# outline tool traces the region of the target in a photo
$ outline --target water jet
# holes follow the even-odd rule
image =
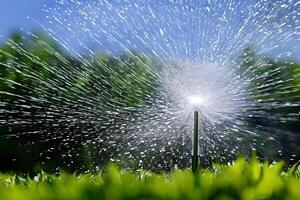
[[[256,150],[267,157],[281,156],[296,160],[300,151],[298,143],[299,139],[299,66],[294,63],[287,64],[284,60],[299,59],[299,32],[300,22],[298,13],[299,1],[280,0],[268,1],[259,0],[249,1],[204,1],[198,2],[181,0],[152,3],[148,1],[132,1],[128,2],[101,0],[56,0],[53,6],[49,5],[43,8],[47,20],[33,19],[51,38],[47,39],[39,33],[29,32],[29,41],[23,41],[15,37],[0,49],[0,136],[12,138],[12,142],[19,141],[30,149],[33,144],[41,147],[34,160],[60,159],[58,163],[84,170],[93,166],[105,165],[110,159],[125,167],[139,168],[141,167],[157,171],[171,170],[174,165],[190,168],[193,151],[193,169],[213,162],[226,163],[240,154],[248,154],[250,149]],[[93,165],[82,163],[82,157],[90,159]],[[82,155],[82,147],[88,151]],[[201,159],[198,157],[201,144]],[[196,120],[192,119],[194,111]]]

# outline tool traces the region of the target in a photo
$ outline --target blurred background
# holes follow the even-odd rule
[[[78,58],[74,53],[63,48],[59,41],[65,40],[67,45],[80,49],[69,37],[68,33],[61,30],[57,31],[55,39],[48,34],[52,31],[45,32],[45,26],[54,29],[59,25],[50,22],[47,10],[55,9],[60,1],[38,0],[2,0],[0,10],[0,167],[0,171],[36,172],[42,169],[52,172],[61,168],[71,171],[84,171],[101,167],[105,165],[114,157],[120,157],[120,150],[118,146],[112,144],[110,139],[104,139],[114,137],[114,143],[121,144],[128,141],[118,136],[117,131],[130,117],[134,118],[137,114],[139,106],[150,96],[157,93],[157,78],[153,73],[163,64],[140,53],[135,52],[129,55],[123,52],[117,59],[113,55],[115,47],[108,44],[103,44],[107,50],[112,50],[113,54],[98,53],[92,56],[85,56]],[[295,38],[288,41],[283,47],[262,56],[255,47],[250,45],[244,48],[237,58],[240,66],[237,72],[248,78],[250,87],[249,94],[256,106],[244,120],[247,130],[261,131],[261,137],[249,139],[247,134],[241,134],[248,140],[257,144],[255,150],[262,159],[279,160],[284,159],[289,165],[300,159],[300,120],[299,116],[300,106],[300,45],[295,44],[299,38]],[[179,138],[174,144],[167,146],[165,155],[153,161],[154,152],[145,154],[143,167],[156,171],[158,165],[160,170],[170,170],[176,165],[186,168],[189,158],[181,155],[189,155],[190,149],[186,147],[185,138]],[[211,149],[218,157],[206,157],[204,163],[208,166],[222,157],[224,162],[234,159],[221,149]],[[131,163],[136,168],[141,167],[134,155],[123,162],[137,161]],[[101,114],[106,112],[105,108],[111,108],[109,118]],[[123,112],[124,119],[112,114],[117,111]],[[286,52],[290,53],[278,59],[276,56]],[[119,29],[123,36],[130,35],[126,31]],[[89,41],[85,37],[78,35],[79,39]],[[108,66],[113,72],[114,76],[107,70]],[[103,140],[95,145],[92,141]],[[65,4],[61,4],[60,9],[64,9]],[[89,104],[88,100],[92,100],[93,106]],[[115,121],[121,121],[116,127]],[[88,44],[93,48],[96,44]],[[233,148],[235,144],[227,144]],[[250,147],[245,152],[252,151]],[[100,93],[107,90],[107,94]],[[158,9],[157,13],[164,12]],[[100,120],[101,124],[94,123]],[[81,25],[75,24],[77,28]]]

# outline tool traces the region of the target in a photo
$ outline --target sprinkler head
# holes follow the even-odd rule
[[[194,127],[193,142],[192,159],[192,171],[195,173],[197,171],[199,163],[199,159],[200,155],[199,150],[199,111],[194,111]]]
[[[192,96],[187,96],[187,100],[189,104],[194,111],[194,129],[193,134],[192,157],[192,171],[195,173],[197,171],[199,164],[200,151],[199,150],[199,140],[200,136],[199,135],[199,124],[200,119],[199,115],[201,114],[200,109],[203,109],[204,104],[207,99],[207,98],[200,95],[190,95]]]

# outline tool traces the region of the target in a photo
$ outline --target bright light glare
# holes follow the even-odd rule
[[[189,103],[189,104],[194,105],[202,105],[204,101],[204,98],[200,96],[196,95],[191,95],[193,96],[188,96],[187,99]]]

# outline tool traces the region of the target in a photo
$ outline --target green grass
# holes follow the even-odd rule
[[[196,175],[192,173],[190,169],[182,170],[175,170],[170,174],[156,174],[145,171],[140,171],[132,172],[124,170],[119,170],[115,165],[110,165],[105,169],[95,174],[82,174],[78,175],[65,173],[62,173],[58,176],[41,173],[32,179],[28,178],[22,178],[16,175],[0,174],[0,199],[6,200],[13,199],[31,199],[88,199],[110,199],[114,200],[121,199],[217,199],[221,200],[240,199],[250,200],[255,199],[270,199],[274,200],[278,199],[282,200],[287,199],[296,200],[300,199],[300,185],[299,172],[293,168],[287,170],[283,170],[283,163],[278,163],[270,165],[267,163],[260,163],[255,159],[249,162],[239,158],[235,163],[229,166],[215,165],[212,170],[205,169],[201,170]]]

